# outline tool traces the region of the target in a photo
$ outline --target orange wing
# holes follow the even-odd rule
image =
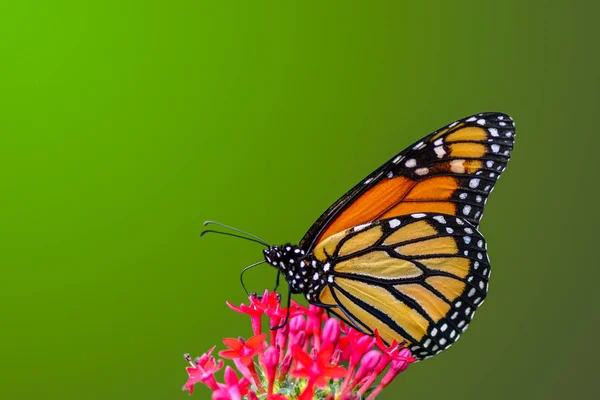
[[[461,218],[448,215],[428,213],[415,214],[380,220],[340,232],[322,241],[314,250],[314,256],[321,265],[327,265],[327,284],[316,296],[317,303],[328,305],[328,310],[356,328],[372,334],[376,328],[386,343],[407,341],[414,355],[421,359],[435,355],[451,346],[467,329],[476,311],[486,298],[491,269],[487,255],[485,239],[472,225]]]
[[[497,180],[505,168],[513,148],[515,133],[514,121],[508,115],[497,113],[482,113],[459,120],[423,138],[388,161],[347,193],[334,204],[313,224],[300,243],[301,247],[310,250],[326,238],[355,226],[391,217],[420,212],[433,212],[459,216],[477,227],[482,216],[485,203]]]

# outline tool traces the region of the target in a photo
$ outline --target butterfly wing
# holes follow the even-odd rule
[[[309,251],[326,238],[355,226],[387,218],[419,212],[434,212],[459,216],[477,228],[482,215],[485,203],[497,180],[505,168],[513,148],[515,133],[514,123],[508,115],[500,113],[482,113],[459,120],[428,135],[398,154],[376,170],[337,201],[315,222],[300,242],[300,246]]]
[[[377,221],[343,231],[324,240],[315,249],[314,256],[328,268],[328,284],[318,295],[318,302],[332,306],[331,311],[347,322],[368,333],[377,329],[383,340],[388,343],[405,340],[409,343],[414,354],[421,359],[434,355],[448,348],[467,328],[476,310],[483,302],[487,292],[490,267],[484,238],[471,223],[462,218],[443,214],[418,213]]]

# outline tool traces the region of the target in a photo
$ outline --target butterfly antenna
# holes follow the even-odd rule
[[[250,295],[246,287],[243,279],[244,273],[248,270],[266,262],[267,261],[264,260],[257,262],[246,267],[241,271],[240,275],[240,279],[242,286],[244,290],[248,296]]]
[[[229,229],[247,236],[251,238],[255,239],[255,241],[264,245],[267,247],[271,247],[266,241],[262,239],[257,236],[250,233],[215,221],[205,221],[204,226],[212,225],[216,225],[221,227],[224,228]],[[201,237],[204,233],[209,232],[216,232],[211,230],[206,230],[201,233]],[[232,234],[231,234],[233,236],[237,236]]]
[[[269,247],[268,245],[253,238],[243,236],[232,233],[213,230],[208,229],[201,232],[200,237],[204,236],[207,233],[213,233],[225,235],[234,237],[247,240],[250,241]]]

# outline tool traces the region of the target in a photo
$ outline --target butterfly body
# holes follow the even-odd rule
[[[508,115],[493,112],[473,115],[454,122],[426,136],[396,155],[364,179],[332,205],[309,229],[298,245],[273,246],[264,251],[265,261],[278,269],[288,282],[291,293],[303,293],[310,303],[323,307],[363,332],[370,333],[377,331],[385,342],[406,341],[415,355],[421,359],[430,357],[446,349],[456,341],[466,329],[487,295],[490,267],[485,240],[478,229],[487,199],[508,162],[514,144],[515,124]]]

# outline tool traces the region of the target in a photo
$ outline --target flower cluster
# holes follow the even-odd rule
[[[375,399],[381,391],[386,386],[414,360],[409,349],[395,341],[387,347],[375,331],[375,337],[368,336],[342,323],[337,319],[328,317],[323,308],[312,306],[306,308],[294,302],[287,308],[281,306],[279,294],[266,291],[263,296],[250,295],[250,304],[237,306],[227,303],[233,311],[250,315],[254,335],[245,341],[242,337],[222,339],[227,349],[218,353],[220,357],[232,360],[238,372],[229,366],[225,367],[223,383],[217,381],[214,374],[224,367],[223,359],[217,361],[212,354],[214,347],[200,357],[193,360],[186,353],[185,357],[191,365],[187,370],[189,377],[183,388],[191,394],[196,383],[202,382],[213,391],[212,400],[254,400],[258,399],[277,400],[298,399],[303,400],[322,399],[326,400]],[[266,315],[272,328],[284,323],[287,314],[290,321],[278,329],[263,333],[262,320]]]

